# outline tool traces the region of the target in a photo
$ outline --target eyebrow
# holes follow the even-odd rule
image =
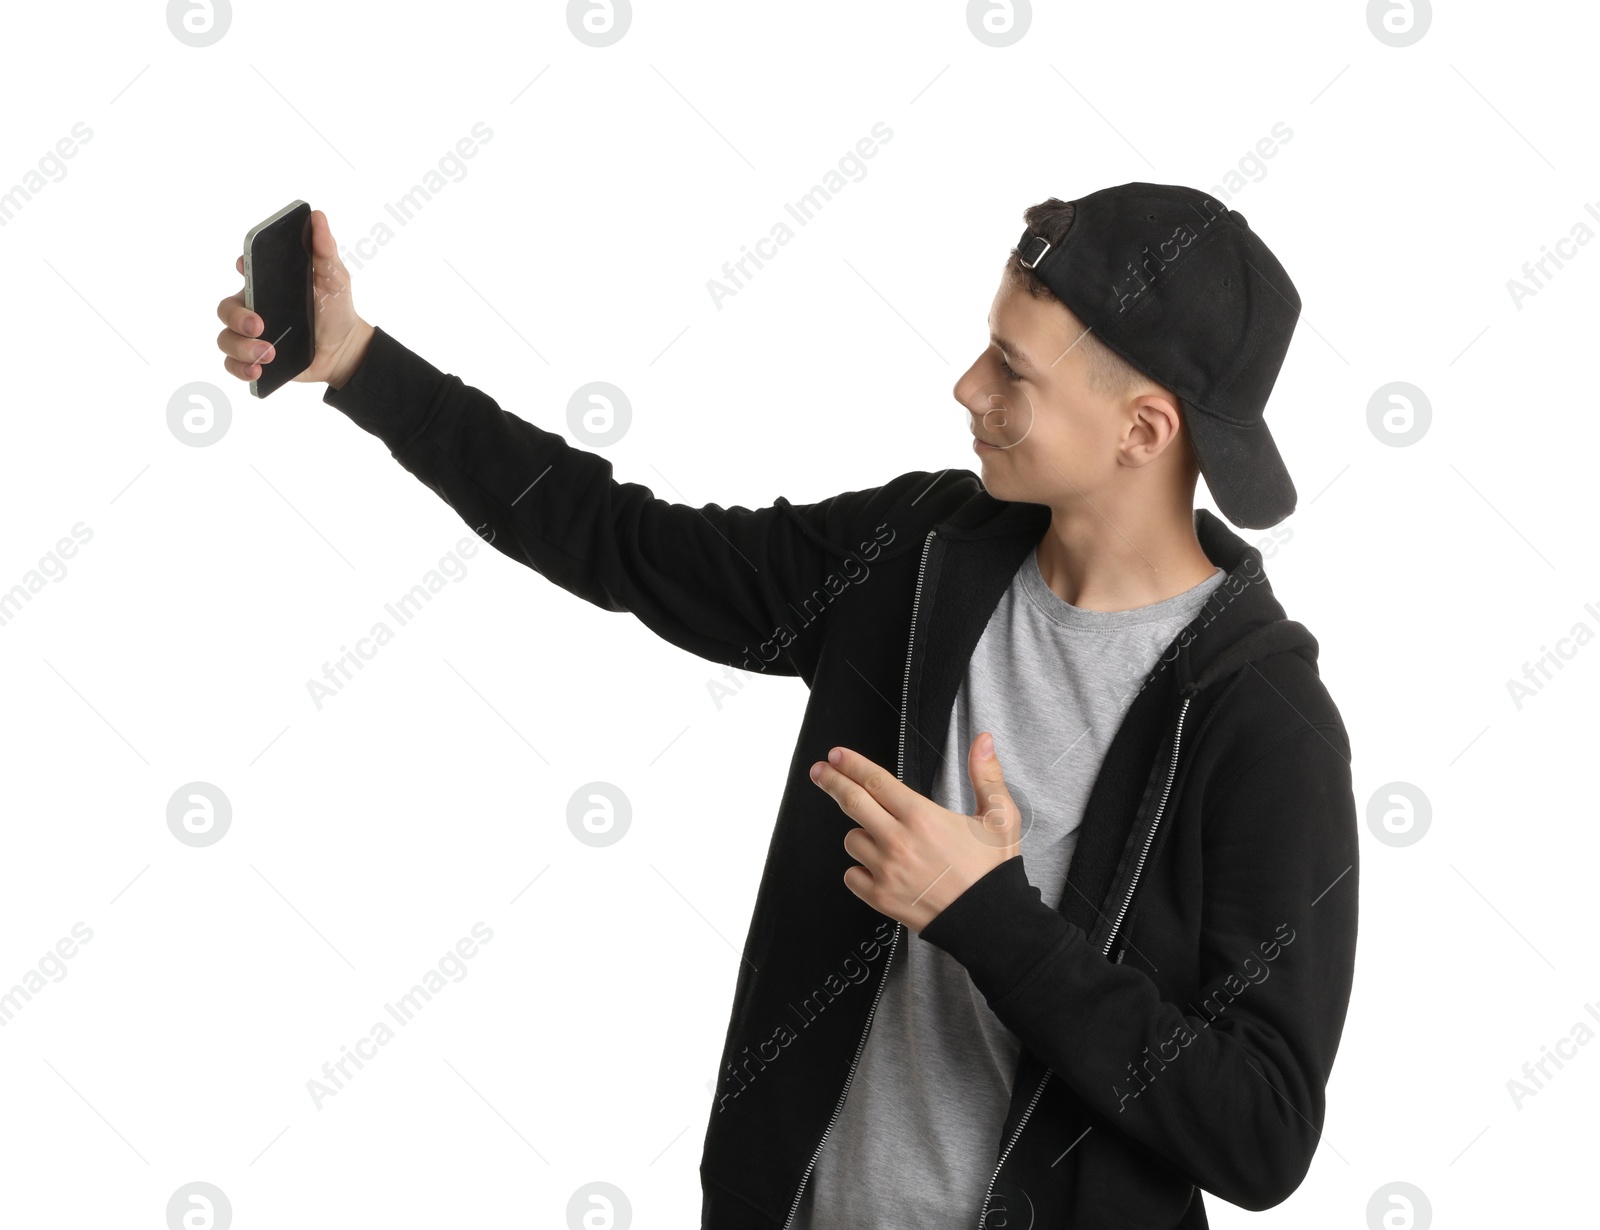
[[[990,332],[991,341],[998,345],[1007,356],[1026,366],[1037,367],[1025,352],[1013,342],[995,333]]]

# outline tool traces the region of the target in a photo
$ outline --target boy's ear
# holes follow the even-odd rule
[[[1123,440],[1126,464],[1141,466],[1153,460],[1168,448],[1177,447],[1186,451],[1189,460],[1194,460],[1178,399],[1163,391],[1151,390],[1140,395],[1131,406],[1129,429]]]

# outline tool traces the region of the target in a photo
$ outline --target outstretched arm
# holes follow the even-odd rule
[[[350,279],[325,214],[311,212],[315,307],[315,358],[296,382],[328,382],[323,400],[384,441],[392,454],[497,549],[598,607],[632,613],[662,638],[716,663],[812,680],[831,601],[866,578],[880,554],[919,540],[934,502],[916,505],[935,477],[919,471],[902,474],[881,487],[848,492],[800,507],[781,498],[758,510],[667,503],[640,484],[615,482],[610,462],[501,409],[489,395],[440,370],[355,313]],[[276,357],[260,316],[246,307],[242,289],[218,302],[224,369],[241,381],[255,380]]]
[[[354,371],[322,398],[383,441],[397,461],[436,493],[490,544],[574,594],[606,610],[630,612],[664,639],[710,661],[754,671],[810,678],[821,639],[810,628],[842,590],[864,577],[881,551],[904,540],[907,527],[894,525],[891,508],[906,492],[920,490],[932,476],[909,472],[878,488],[844,493],[801,507],[781,499],[763,508],[682,505],[659,499],[644,485],[614,480],[611,462],[504,410],[486,393],[437,368],[376,327]]]

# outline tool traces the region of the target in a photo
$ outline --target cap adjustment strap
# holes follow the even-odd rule
[[[1019,254],[1021,264],[1030,270],[1035,268],[1052,246],[1043,236],[1029,234]]]

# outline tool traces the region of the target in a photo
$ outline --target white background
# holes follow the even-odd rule
[[[1216,189],[1277,123],[1294,135],[1229,197],[1290,270],[1305,307],[1268,416],[1302,497],[1267,571],[1287,609],[1320,639],[1321,671],[1352,733],[1357,804],[1401,781],[1430,801],[1432,827],[1404,848],[1362,830],[1361,952],[1321,1148],[1301,1189],[1260,1215],[1207,1200],[1214,1226],[1366,1227],[1374,1194],[1396,1180],[1421,1188],[1439,1225],[1557,1224],[1588,1195],[1600,1046],[1587,1045],[1518,1109],[1506,1085],[1600,1005],[1594,946],[1594,691],[1600,679],[1600,577],[1594,565],[1593,306],[1600,253],[1591,243],[1518,306],[1506,287],[1599,203],[1589,6],[1447,5],[1410,47],[1380,42],[1361,3],[1041,5],[1020,42],[994,49],[971,33],[962,4],[638,5],[625,38],[596,50],[570,33],[563,4],[482,3],[458,10],[373,4],[235,4],[224,38],[198,49],[175,38],[158,4],[8,9],[0,188],[19,184],[79,122],[93,133],[0,228],[8,445],[0,454],[0,591],[21,583],[79,522],[93,535],[0,630],[6,798],[0,859],[0,989],[15,983],[80,922],[94,935],[0,1031],[2,1201],[19,1226],[163,1226],[169,1196],[196,1179],[227,1193],[236,1226],[566,1226],[568,1198],[595,1179],[625,1191],[637,1226],[697,1225],[699,1153],[742,942],[805,692],[799,681],[749,677],[718,707],[707,685],[723,673],[487,549],[320,711],[305,685],[471,531],[307,383],[259,401],[223,369],[214,340],[245,230],[297,197],[325,210],[347,249],[480,121],[494,136],[353,278],[361,314],[522,417],[562,432],[572,390],[605,379],[629,395],[634,426],[608,454],[619,477],[691,505],[803,503],[915,469],[976,468],[952,384],[986,342],[985,314],[1026,205],[1136,179]],[[894,131],[868,169],[720,310],[705,287],[881,120]],[[466,971],[319,1110],[306,1086],[479,921],[494,931]],[[632,828],[609,848],[584,846],[565,823],[569,797],[599,779],[631,800]],[[191,849],[167,829],[167,800],[198,780],[231,800],[232,827],[216,845]],[[215,445],[189,447],[168,428],[168,399],[196,380],[225,394],[232,426]],[[1395,380],[1423,390],[1433,419],[1419,442],[1395,448],[1368,427],[1368,399]],[[1581,623],[1591,630],[1550,683],[1518,708],[1506,683]]]

